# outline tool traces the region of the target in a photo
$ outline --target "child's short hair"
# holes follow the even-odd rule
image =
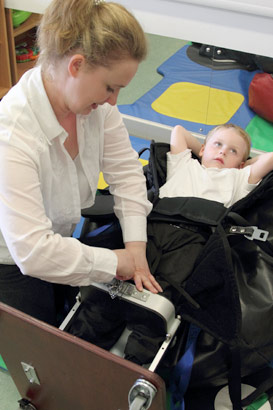
[[[246,151],[243,160],[245,161],[249,158],[251,146],[251,140],[249,135],[244,129],[239,126],[232,123],[227,123],[225,124],[219,125],[210,130],[207,135],[206,138],[205,142],[217,131],[222,128],[228,129],[231,128],[235,130],[244,140],[246,144]]]

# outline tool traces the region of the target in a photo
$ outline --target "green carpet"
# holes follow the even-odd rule
[[[4,361],[1,356],[0,354],[0,369],[7,370],[7,368]]]

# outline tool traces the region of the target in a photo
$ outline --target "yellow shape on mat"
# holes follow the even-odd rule
[[[210,125],[222,124],[228,122],[240,107],[244,100],[244,96],[240,93],[227,91],[206,86],[187,82],[180,82],[173,84],[159,97],[151,104],[152,108],[157,112],[164,115],[192,122]]]
[[[104,189],[109,185],[105,182],[102,171],[99,176],[98,187],[98,189]],[[143,166],[147,165],[148,161],[146,160],[140,159],[140,163],[141,162]]]

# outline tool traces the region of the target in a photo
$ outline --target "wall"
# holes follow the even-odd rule
[[[144,29],[148,33],[194,41],[247,52],[273,57],[273,5],[271,0],[157,0],[122,0],[117,2],[123,4],[134,13],[141,23]],[[43,13],[50,0],[5,0],[6,7]]]

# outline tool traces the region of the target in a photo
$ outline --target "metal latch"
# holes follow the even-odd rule
[[[35,368],[29,364],[22,362],[21,363],[21,364],[23,368],[25,374],[30,383],[35,384],[33,383],[40,385],[40,382],[38,376],[37,376]]]
[[[138,300],[145,302],[147,301],[150,295],[149,292],[144,289],[143,291],[139,291],[137,290],[135,285],[131,284],[132,283],[125,282],[124,284],[124,288],[123,295],[128,296],[130,296]]]
[[[230,233],[235,234],[243,234],[247,239],[252,240],[256,239],[254,240],[266,241],[269,234],[269,232],[264,230],[259,229],[257,226],[250,226],[246,227],[238,226],[232,226],[230,229]]]
[[[112,299],[119,296],[129,296],[142,301],[145,302],[147,301],[150,295],[149,292],[145,291],[145,290],[141,292],[136,289],[135,285],[132,284],[125,281],[117,280],[119,279],[114,278],[111,282],[106,284],[109,294],[110,295]]]
[[[108,290],[108,292],[111,298],[113,299],[118,296],[122,294],[123,294],[123,281],[119,280],[115,278],[111,281],[111,282],[106,284],[106,286]]]
[[[129,408],[133,408],[135,409],[137,404],[139,404],[138,408],[141,409],[145,410],[149,409],[152,403],[152,401],[155,396],[157,392],[157,390],[155,386],[146,380],[144,379],[138,379],[132,387],[129,392],[128,396]]]

